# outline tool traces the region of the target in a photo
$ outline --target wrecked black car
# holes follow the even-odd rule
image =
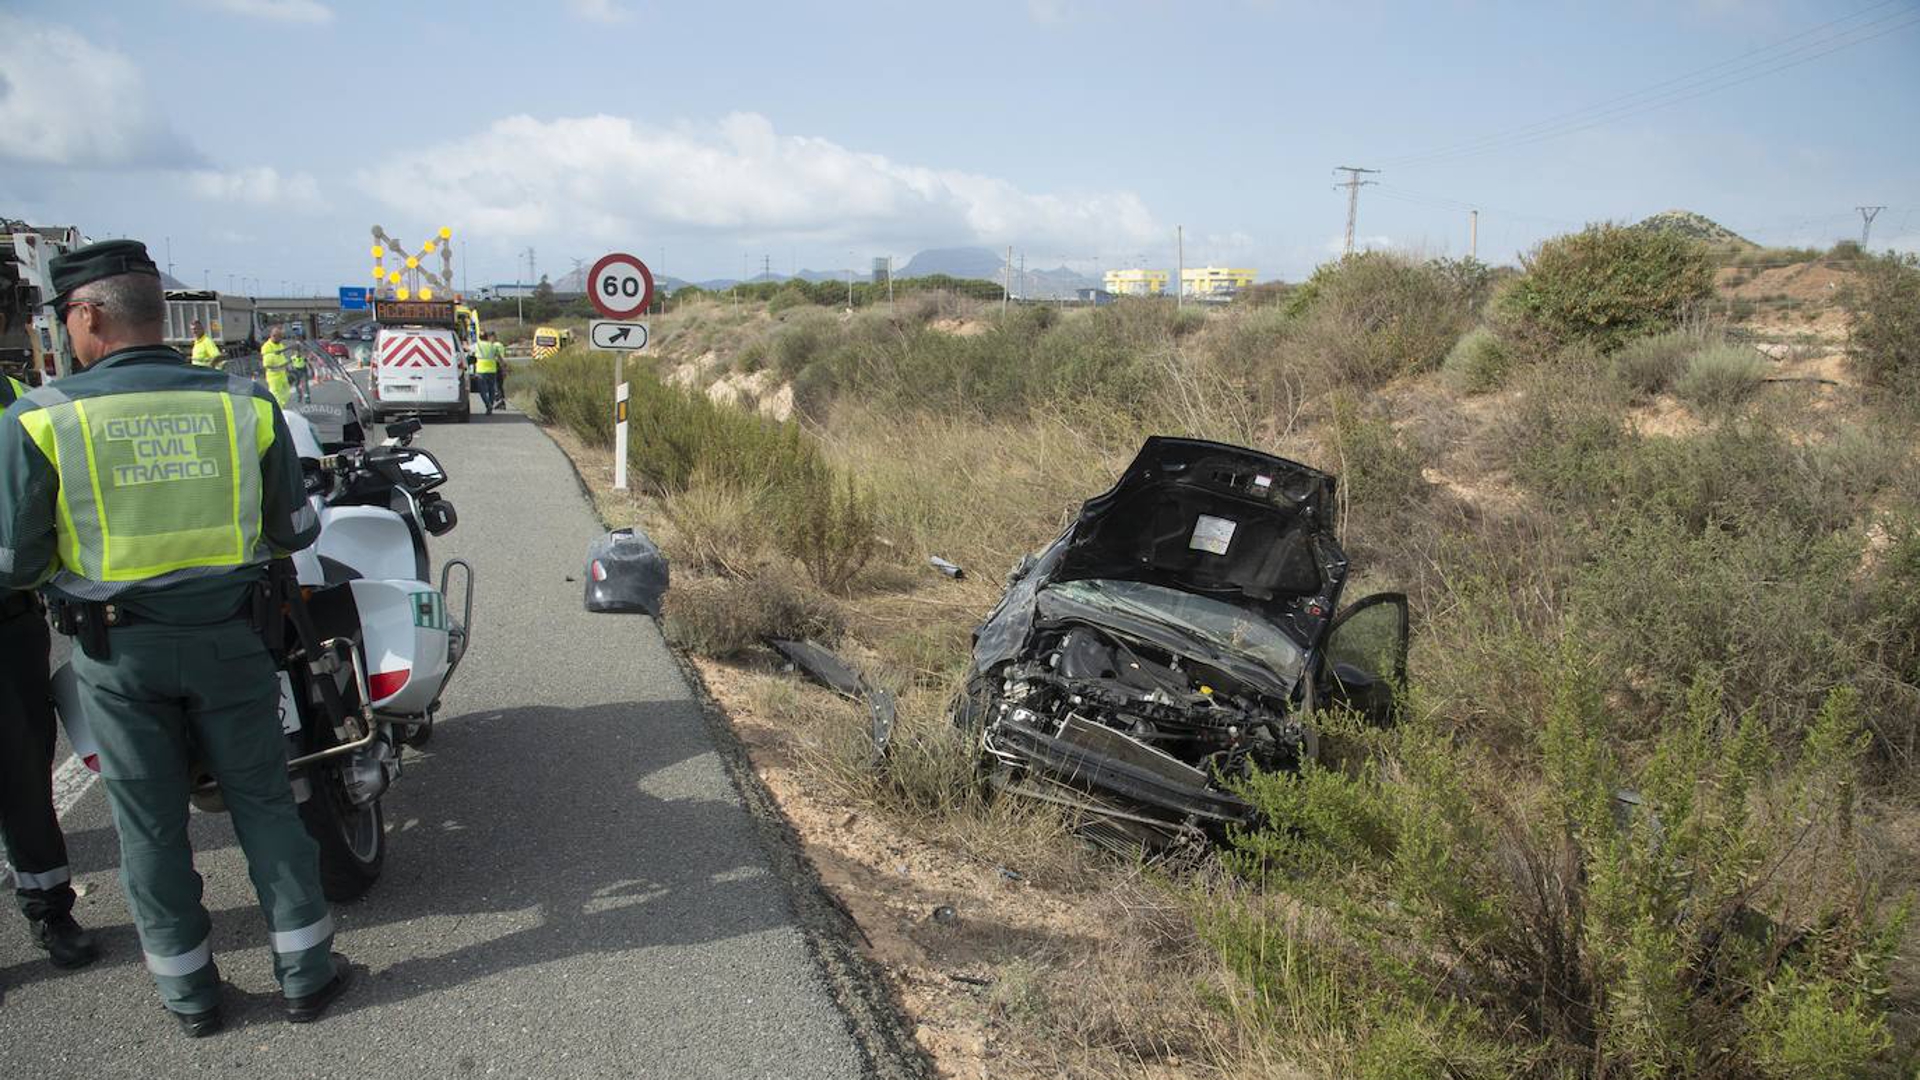
[[[1390,723],[1405,673],[1408,615],[1404,594],[1379,593],[1340,609],[1349,563],[1333,532],[1335,478],[1303,465],[1254,450],[1200,440],[1152,437],[1112,489],[1086,502],[1075,521],[1047,549],[1016,566],[1004,597],[975,633],[973,656],[955,721],[977,739],[984,778],[993,788],[1074,807],[1096,841],[1134,849],[1217,840],[1227,825],[1248,823],[1252,808],[1230,788],[1252,770],[1291,769],[1317,753],[1314,713],[1342,705],[1377,723]]]

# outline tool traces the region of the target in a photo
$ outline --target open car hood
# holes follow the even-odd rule
[[[1309,633],[1337,601],[1348,563],[1332,532],[1334,477],[1302,464],[1249,449],[1209,441],[1151,436],[1112,489],[1086,502],[1067,536],[1053,582],[1097,578],[1147,582],[1218,599],[1255,612],[1280,625]]]

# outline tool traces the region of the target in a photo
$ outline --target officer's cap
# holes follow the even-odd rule
[[[81,286],[104,279],[129,274],[144,274],[159,278],[159,271],[141,242],[130,240],[113,240],[92,244],[54,257],[49,263],[49,274],[56,294],[48,303],[56,304],[66,301]]]

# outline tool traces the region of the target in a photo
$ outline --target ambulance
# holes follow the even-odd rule
[[[376,330],[369,390],[378,421],[401,416],[445,415],[463,423],[471,420],[469,345],[462,340],[454,301],[376,300],[373,305]]]

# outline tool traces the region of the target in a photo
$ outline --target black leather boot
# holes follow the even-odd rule
[[[91,933],[80,927],[69,913],[32,921],[34,938],[37,945],[48,952],[52,963],[58,967],[70,969],[84,967],[98,958],[100,950]]]

